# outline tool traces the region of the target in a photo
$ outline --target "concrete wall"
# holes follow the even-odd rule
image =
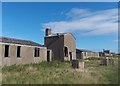
[[[8,66],[16,64],[16,65],[23,64],[35,63],[43,61],[46,61],[47,59],[47,48],[45,47],[30,46],[24,45],[9,44],[7,44],[5,45],[9,45],[9,57],[4,57],[5,44],[4,44],[0,44],[0,48],[2,48],[2,52],[0,49],[0,56],[2,63],[0,62],[2,66],[6,66],[4,65]],[[39,51],[40,56],[38,57],[34,57],[34,49],[35,47],[38,48],[40,48],[40,53]],[[17,57],[17,46],[21,46],[21,50],[20,57]]]
[[[77,59],[84,59],[92,57],[99,57],[99,53],[98,52],[94,52],[86,51],[77,50],[76,55]]]
[[[64,42],[64,36],[61,35],[60,37],[56,36],[52,36],[46,37],[44,39],[44,43],[47,48],[52,50],[52,60],[59,60],[63,61],[64,59],[64,54],[63,50]]]
[[[2,66],[2,58],[3,48],[2,44],[0,44],[0,66]]]
[[[83,52],[83,58],[85,59],[86,58],[95,57],[99,57],[99,53],[95,52]]]
[[[83,53],[85,52],[76,52],[76,58],[79,59],[83,59]]]
[[[64,35],[64,47],[65,45],[68,49],[68,57],[63,58],[66,60],[69,60],[70,62],[70,56],[69,52],[73,53],[72,54],[72,59],[76,59],[76,41],[74,37],[73,37],[71,33],[66,33],[68,34]]]

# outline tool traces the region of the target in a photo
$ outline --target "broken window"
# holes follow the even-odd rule
[[[68,48],[66,47],[64,47],[64,54],[67,58],[68,56]]]
[[[20,52],[21,49],[21,46],[17,46],[17,57],[20,57],[21,50]]]
[[[34,53],[34,57],[39,57],[39,48],[35,48]]]
[[[4,57],[8,57],[9,55],[9,45],[5,45],[5,50]]]

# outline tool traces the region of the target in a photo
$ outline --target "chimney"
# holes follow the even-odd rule
[[[46,36],[52,35],[51,34],[51,29],[50,28],[46,28]]]

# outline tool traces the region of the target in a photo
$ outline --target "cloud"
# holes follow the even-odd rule
[[[54,33],[55,32],[64,32],[75,31],[79,32],[84,35],[96,35],[111,34],[117,34],[118,32],[118,10],[117,8],[115,9],[102,10],[96,11],[92,11],[89,9],[84,9],[74,8],[72,9],[68,12],[65,14],[64,14],[66,17],[66,19],[62,21],[58,21],[50,22],[43,24],[43,27],[51,27]]]
[[[114,42],[120,42],[120,40],[114,40]]]

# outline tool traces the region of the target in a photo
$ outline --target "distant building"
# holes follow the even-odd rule
[[[102,52],[99,52],[99,57],[102,57],[106,55]]]
[[[73,37],[72,33],[59,33],[53,34],[52,35],[51,30],[52,29],[48,28],[46,30],[46,36],[44,38],[44,44],[48,49],[52,50],[52,60],[54,60],[67,61],[68,60],[69,61],[73,59],[76,59],[76,40],[74,36]]]
[[[80,49],[76,49],[76,55],[77,59],[84,59],[92,57],[99,57],[99,53],[98,52],[94,52],[89,50]]]
[[[103,52],[99,52],[99,56],[102,57],[109,57],[113,56],[113,53],[110,52],[110,50],[107,50],[103,49]]]
[[[21,40],[12,38],[4,37],[0,37],[0,61],[1,59],[0,64],[0,66],[6,66],[4,65],[8,66],[16,64],[16,65],[21,64],[37,63],[42,61],[46,61],[47,60],[46,56],[47,58],[47,48],[39,44],[32,41],[25,40]]]

